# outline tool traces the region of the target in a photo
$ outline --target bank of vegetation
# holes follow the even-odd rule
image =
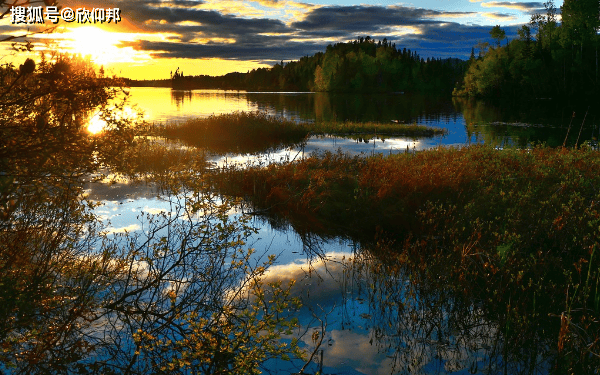
[[[558,373],[575,369],[575,373],[588,373],[599,365],[600,341],[600,261],[598,255],[600,228],[600,178],[597,173],[600,162],[600,153],[587,148],[575,149],[537,147],[530,150],[498,150],[484,145],[457,149],[439,149],[417,153],[363,158],[332,154],[264,168],[230,169],[214,177],[215,188],[224,193],[241,197],[253,203],[257,212],[269,212],[275,222],[286,221],[301,233],[319,233],[325,236],[349,237],[370,245],[375,253],[381,252],[390,266],[404,264],[439,281],[440,286],[450,286],[483,302],[483,307],[491,316],[500,317],[521,340],[527,339],[517,332],[534,332],[545,329],[553,334],[550,347],[544,349]]]
[[[447,130],[442,128],[433,127],[422,125],[416,123],[408,124],[390,122],[390,123],[371,122],[333,121],[319,121],[306,124],[312,134],[323,135],[337,135],[341,136],[352,135],[369,135],[402,136],[418,138],[425,137],[441,136],[447,134]]]
[[[209,149],[214,152],[223,153],[231,152],[246,153],[266,152],[302,142],[308,134],[308,130],[295,122],[278,117],[270,116],[263,112],[238,112],[229,114],[213,115],[206,118],[191,119],[179,124],[171,124],[161,125],[154,130],[157,134],[168,138],[181,140],[190,145],[202,148]]]

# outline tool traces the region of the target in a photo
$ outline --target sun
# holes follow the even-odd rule
[[[115,119],[120,120],[124,119],[125,120],[134,121],[143,119],[143,114],[134,108],[128,105],[119,110],[118,111],[116,107],[112,106],[107,110],[112,111],[117,111],[115,114]],[[102,112],[99,111],[94,114],[90,118],[87,123],[87,131],[91,134],[98,134],[104,131],[104,130],[107,125],[106,121],[103,119]]]
[[[62,35],[63,43],[63,48],[72,53],[80,54],[83,56],[89,56],[92,61],[99,65],[108,65],[112,63],[135,62],[146,58],[145,54],[136,51],[131,47],[119,47],[120,43],[126,41],[132,41],[135,36],[131,34],[114,32],[91,26],[82,26],[70,30]]]
[[[104,128],[106,126],[106,122],[101,118],[100,113],[97,113],[92,116],[88,122],[88,126],[87,129],[89,133],[93,134],[97,134],[101,132]]]

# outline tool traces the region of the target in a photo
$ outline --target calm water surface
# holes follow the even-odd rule
[[[310,331],[320,326],[315,316],[327,322],[326,336],[316,361],[306,369],[314,374],[321,365],[325,374],[458,373],[520,373],[525,365],[535,373],[547,373],[543,358],[522,364],[518,358],[505,359],[498,323],[489,320],[476,303],[457,299],[447,290],[425,291],[414,286],[403,272],[387,273],[381,271],[381,265],[357,244],[345,239],[323,239],[310,234],[300,234],[285,225],[273,226],[266,220],[256,218],[254,223],[260,230],[249,242],[260,254],[276,254],[279,258],[267,277],[275,279],[297,279],[293,294],[303,297],[304,306],[299,318],[302,325]],[[339,120],[417,123],[448,129],[446,136],[418,140],[398,137],[365,141],[335,137],[311,138],[304,147],[284,150],[265,156],[231,155],[213,158],[216,163],[244,163],[249,161],[284,160],[316,152],[341,150],[352,154],[393,153],[427,149],[438,146],[459,146],[475,143],[529,146],[533,142],[546,142],[554,145],[563,144],[572,115],[543,109],[538,115],[527,113],[506,113],[493,106],[471,101],[401,95],[332,95],[317,93],[258,93],[208,90],[178,91],[162,88],[131,88],[131,102],[145,113],[148,122],[181,122],[188,119],[238,111],[263,111],[300,122]],[[112,184],[91,183],[87,186],[89,198],[105,203],[96,211],[108,225],[109,232],[140,231],[139,214],[169,210],[169,204],[154,187],[120,181]],[[287,373],[297,371],[304,364],[269,362],[270,369]],[[581,141],[597,135],[596,119],[591,115],[582,131]],[[569,141],[574,142],[582,122],[576,117]],[[314,345],[309,334],[302,339],[308,349]]]
[[[527,147],[534,143],[544,142],[551,146],[563,145],[569,128],[567,145],[597,138],[599,132],[597,115],[593,109],[578,109],[568,108],[560,103],[537,101],[514,104],[501,104],[457,98],[396,94],[376,94],[368,95],[313,93],[259,93],[239,91],[205,90],[179,91],[166,88],[135,88],[131,89],[131,102],[145,113],[145,119],[150,122],[181,122],[187,119],[240,111],[263,111],[273,115],[285,117],[300,122],[308,122],[324,120],[353,121],[364,121],[416,123],[448,129],[447,136],[416,141],[408,138],[398,138],[395,144],[375,146],[380,152],[409,147],[421,150],[441,145],[452,145],[457,146],[476,143],[490,143],[501,146],[512,145]],[[367,152],[365,148],[354,151],[350,144],[345,144],[343,150],[353,152]],[[313,140],[309,144],[315,142],[314,147],[320,147],[319,143]]]

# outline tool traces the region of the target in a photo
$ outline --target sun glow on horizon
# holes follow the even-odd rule
[[[62,40],[61,44],[63,48],[71,52],[80,54],[83,56],[89,56],[92,61],[99,65],[108,65],[116,63],[130,63],[146,61],[151,58],[148,53],[137,51],[130,47],[119,47],[120,42],[130,42],[135,40],[135,34],[114,32],[104,30],[100,28],[91,26],[89,27],[85,26],[72,29],[60,35]]]

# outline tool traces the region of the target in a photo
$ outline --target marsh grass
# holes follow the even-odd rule
[[[228,169],[212,177],[213,186],[221,192],[242,197],[274,216],[283,217],[298,230],[348,237],[362,242],[380,256],[409,268],[421,277],[465,293],[482,303],[487,315],[498,322],[507,345],[518,347],[534,337],[544,342],[545,355],[550,356],[559,373],[588,373],[600,365],[600,300],[598,288],[600,281],[600,262],[596,250],[600,237],[600,153],[589,148],[574,149],[538,147],[528,150],[507,149],[498,150],[488,146],[472,146],[459,149],[443,148],[418,153],[364,158],[332,154],[262,168]],[[382,249],[382,241],[390,245]]]
[[[148,182],[156,184],[161,188],[175,188],[174,184],[175,180],[179,186],[192,183],[200,178],[209,166],[206,153],[195,148],[182,146],[181,143],[153,137],[138,137],[130,146],[125,148],[115,157],[110,160],[112,172],[119,174],[132,182]]]
[[[188,145],[206,149],[212,152],[220,154],[236,152],[236,153],[251,154],[276,150],[281,148],[297,146],[303,142],[311,135],[332,135],[352,137],[360,136],[364,138],[376,136],[404,136],[416,138],[423,137],[430,137],[448,133],[445,129],[430,127],[415,124],[408,124],[365,122],[333,122],[297,123],[280,117],[270,116],[263,112],[235,112],[229,114],[215,115],[201,119],[191,119],[179,124],[169,124],[140,127],[140,133],[162,136],[167,138],[180,140]]]
[[[309,132],[305,126],[279,117],[270,116],[262,112],[237,112],[228,114],[216,115],[201,119],[191,119],[181,124],[167,124],[158,129],[157,134],[172,139],[178,139],[189,145],[201,148],[205,148],[212,152],[219,153],[227,153],[234,152],[248,154],[263,152],[296,145],[304,141]]]

